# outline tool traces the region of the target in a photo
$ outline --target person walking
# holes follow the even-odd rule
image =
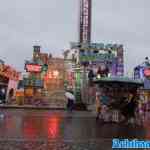
[[[65,94],[65,95],[67,99],[67,110],[71,111],[72,113],[74,106],[75,100],[75,96],[74,96],[72,91],[67,91]]]
[[[101,95],[100,97],[100,92],[96,92],[96,115],[97,113],[96,118],[96,122],[98,120],[100,115],[101,115],[101,109],[102,107],[100,99]]]
[[[93,70],[91,69],[90,68],[88,75],[89,82],[89,86],[93,86],[93,79],[95,75],[94,74]]]
[[[135,112],[138,105],[137,104],[137,96],[134,94],[130,93],[128,102],[124,108],[122,108],[122,113],[124,116],[126,120],[126,123],[134,122],[131,120],[135,120]]]

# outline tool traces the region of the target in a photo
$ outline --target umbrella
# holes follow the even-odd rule
[[[66,92],[65,95],[68,99],[75,100],[75,96],[71,93],[70,92]]]

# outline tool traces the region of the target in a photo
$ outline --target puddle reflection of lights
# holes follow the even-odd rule
[[[31,118],[26,118],[25,125],[24,123],[23,129],[23,133],[26,138],[32,138],[33,139],[37,137],[38,135],[37,130],[37,126],[36,121]]]
[[[59,117],[55,117],[57,116],[50,118],[48,120],[48,138],[54,138],[58,137],[59,131],[59,125],[60,121]]]

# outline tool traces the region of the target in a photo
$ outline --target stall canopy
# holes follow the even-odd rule
[[[136,80],[126,77],[102,77],[104,78],[94,79],[94,83],[101,84],[101,83],[104,84],[108,84],[106,83],[110,84],[108,83],[113,84],[111,83],[125,84],[130,85],[128,84],[139,86],[144,86],[144,84],[142,80]]]

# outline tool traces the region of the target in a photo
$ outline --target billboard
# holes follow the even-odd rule
[[[37,72],[37,73],[41,72],[42,68],[42,66],[41,65],[33,64],[26,64],[25,67],[26,71],[29,72]]]
[[[99,54],[84,55],[81,54],[80,57],[80,62],[90,62],[88,61],[97,62],[112,61],[113,61],[114,58],[115,60],[115,55],[111,53],[112,54],[107,53],[103,54],[99,53]]]
[[[101,50],[106,50],[104,49],[109,50],[109,49],[112,50],[116,50],[120,48],[123,48],[123,45],[119,44],[111,44],[97,43],[83,43],[75,42],[71,42],[71,49],[80,49],[78,48],[82,49],[86,49]]]

